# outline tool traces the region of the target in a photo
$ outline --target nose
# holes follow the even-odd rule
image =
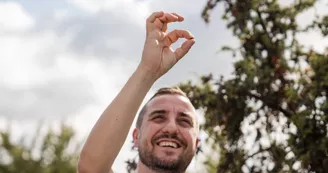
[[[171,118],[171,120],[170,118],[162,129],[163,134],[164,133],[173,134],[177,134],[178,128],[176,123],[174,119]]]

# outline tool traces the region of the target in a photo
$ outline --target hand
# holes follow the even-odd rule
[[[171,32],[166,34],[167,28],[168,23],[173,22],[181,22],[185,19],[183,17],[175,13],[154,12],[147,20],[146,23],[146,39],[142,56],[141,62],[139,66],[155,77],[156,79],[160,77],[173,67],[190,49],[195,42],[194,38],[192,34],[186,30],[175,30]],[[187,39],[182,45],[182,46],[174,50],[169,46],[176,42],[179,38],[183,38]]]

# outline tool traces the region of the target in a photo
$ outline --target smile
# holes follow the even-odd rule
[[[155,144],[159,145],[157,146],[163,147],[178,148],[182,147],[177,143],[172,141],[161,141]]]

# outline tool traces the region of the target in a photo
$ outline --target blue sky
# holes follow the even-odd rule
[[[32,134],[37,123],[42,120],[55,129],[63,118],[78,130],[78,139],[84,139],[88,134],[97,119],[105,108],[117,94],[137,66],[140,59],[145,36],[145,20],[152,12],[160,10],[179,13],[185,17],[185,22],[170,25],[168,30],[179,29],[188,29],[195,37],[196,43],[191,51],[169,72],[157,81],[147,96],[146,100],[159,87],[171,86],[189,80],[196,81],[202,75],[212,73],[217,77],[222,74],[228,78],[231,74],[234,60],[229,53],[217,54],[217,50],[224,45],[238,46],[238,42],[232,35],[231,31],[226,29],[226,23],[220,19],[223,7],[219,5],[212,13],[211,23],[207,26],[201,18],[201,12],[207,0],[169,0],[163,1],[151,0],[66,0],[46,1],[42,0],[16,1],[0,1],[0,103],[0,128],[4,128],[10,120],[16,138],[25,133]],[[313,34],[300,36],[300,40],[316,49],[323,51],[328,42],[317,34]],[[129,152],[130,146],[131,134],[113,167],[118,172],[125,172],[120,169],[124,164],[124,159],[133,157],[135,154]],[[305,23],[310,20],[312,11],[299,18],[300,23]],[[202,172],[195,162],[190,167],[191,172]],[[317,8],[320,12],[321,5]],[[182,42],[178,42],[177,46]]]

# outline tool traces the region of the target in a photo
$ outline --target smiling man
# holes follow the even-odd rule
[[[153,171],[164,172],[184,172],[193,158],[197,147],[198,123],[195,110],[187,97],[181,90],[172,88],[161,88],[150,100],[143,108],[140,113],[137,122],[136,128],[133,133],[133,136],[135,147],[138,147],[140,161],[137,169],[141,172],[149,172]]]
[[[105,173],[112,172],[111,167],[124,143],[136,114],[145,96],[156,80],[162,76],[176,64],[181,58],[185,56],[195,42],[194,37],[186,30],[176,30],[166,33],[169,22],[182,22],[185,18],[175,13],[154,12],[146,21],[146,39],[140,64],[120,92],[102,114],[92,130],[81,152],[78,167],[78,172],[83,173]],[[137,147],[139,152],[138,173],[181,173],[185,171],[195,154],[198,142],[197,138],[199,130],[198,123],[195,110],[190,101],[181,90],[172,88],[161,88],[142,109],[139,115],[136,127],[133,133],[134,146]],[[170,46],[180,38],[186,39],[182,46],[174,50]]]

